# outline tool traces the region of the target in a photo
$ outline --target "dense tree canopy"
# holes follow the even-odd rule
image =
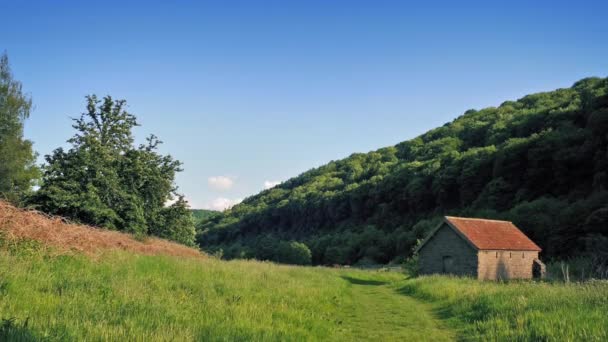
[[[32,104],[31,98],[23,93],[21,83],[13,79],[7,55],[3,54],[0,58],[0,198],[7,199],[16,203],[31,190],[34,181],[39,175],[39,171],[35,164],[36,157],[32,148],[32,142],[23,138],[23,121],[29,117]]]
[[[214,215],[218,215],[221,214],[217,211],[204,209],[191,209],[192,215],[196,224],[200,222],[208,219],[214,216]]]
[[[150,234],[188,244],[194,244],[194,223],[186,202],[176,191],[174,180],[176,173],[180,171],[180,162],[167,155],[162,155],[157,152],[160,141],[153,135],[148,137],[145,144],[134,146],[132,131],[137,124],[136,117],[125,110],[126,104],[124,100],[114,100],[109,96],[99,101],[95,95],[87,97],[87,110],[72,124],[77,133],[68,141],[71,146],[69,150],[59,148],[46,157],[41,187],[31,199],[32,203],[45,212],[64,216],[85,223],[142,235]],[[175,199],[173,204],[166,206],[168,202]]]
[[[468,111],[454,121],[411,140],[366,154],[359,153],[312,170],[252,197],[222,214],[211,217],[198,225],[197,241],[205,249],[213,251],[221,248],[226,257],[254,257],[278,261],[278,254],[268,253],[269,240],[304,242],[312,252],[312,262],[316,264],[371,262],[384,263],[409,256],[412,248],[444,214],[487,217],[512,220],[543,248],[545,257],[566,257],[581,253],[608,256],[604,243],[608,238],[608,79],[588,78],[575,83],[571,88],[530,95],[516,101],[508,101],[495,108]]]

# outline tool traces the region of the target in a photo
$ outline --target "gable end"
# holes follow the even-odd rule
[[[479,250],[479,248],[472,243],[466,236],[450,223],[448,219],[444,218],[442,222],[435,228],[429,234],[414,251],[414,253],[419,253],[424,247],[435,235],[442,227],[447,226],[452,230],[463,240],[472,248],[475,250]]]

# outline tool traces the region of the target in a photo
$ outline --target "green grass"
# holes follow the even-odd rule
[[[34,246],[30,248],[5,250],[0,253],[0,318],[7,320],[0,327],[0,339],[26,340],[190,340],[217,341],[350,340],[354,337],[375,336],[381,323],[386,340],[414,336],[409,329],[398,328],[400,323],[411,326],[414,318],[412,303],[425,310],[424,305],[397,294],[387,286],[405,278],[397,273],[286,266],[250,261],[221,261],[214,259],[180,259],[171,257],[134,255],[125,252],[109,254],[97,261],[81,256],[53,256]],[[376,314],[395,315],[386,321]],[[429,326],[429,334],[436,328],[433,320]],[[448,336],[437,328],[440,337]]]
[[[407,296],[397,294],[395,285],[404,277],[390,277],[390,281],[380,279],[377,273],[371,273],[364,277],[341,276],[350,283],[351,288],[348,292],[348,305],[343,306],[340,314],[344,322],[339,338],[346,341],[355,341],[359,340],[368,341],[451,341],[455,335],[449,330],[433,315],[431,306]]]
[[[172,257],[136,255],[124,252],[108,254],[97,260],[75,255],[54,256],[36,244],[27,243],[18,248],[0,248],[0,340],[41,340],[176,341],[189,340],[212,341],[344,341],[363,340],[386,341],[446,341],[455,339],[476,340],[607,340],[608,284],[597,282],[574,285],[523,283],[500,284],[444,277],[427,277],[408,279],[401,273],[287,266],[251,261],[222,261],[214,259],[181,259]]]
[[[608,341],[608,281],[593,281],[567,284],[561,283],[530,282],[526,281],[505,283],[483,282],[471,279],[441,276],[431,276],[405,281],[399,291],[404,294],[434,304],[439,315],[448,322],[451,327],[459,330],[459,336],[465,340],[524,341]]]
[[[139,256],[123,253],[116,253],[107,256],[103,261],[94,262],[83,257],[61,257],[53,258],[0,256],[0,274],[2,278],[2,293],[0,297],[0,316],[6,319],[17,319],[16,325],[28,319],[27,334],[39,339],[60,340],[130,340],[136,336],[138,340],[280,340],[322,339],[331,336],[336,325],[335,319],[346,284],[338,278],[333,278],[318,270],[292,267],[279,267],[269,264],[242,261],[226,263],[214,260],[180,260],[168,257]]]

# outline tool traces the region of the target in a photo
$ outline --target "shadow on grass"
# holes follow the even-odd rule
[[[449,307],[439,305],[435,302],[428,298],[426,298],[418,293],[411,287],[406,285],[396,290],[398,294],[414,298],[415,299],[432,305],[433,307],[432,311],[435,317],[444,320],[448,320],[455,317]]]
[[[388,283],[385,281],[372,280],[360,279],[347,276],[341,276],[341,278],[346,280],[352,284],[359,285],[375,286],[384,285]]]
[[[421,301],[431,304],[435,307],[435,312],[439,318],[445,320],[454,318],[464,322],[469,322],[482,321],[493,314],[491,299],[484,297],[480,297],[470,304],[468,310],[465,312],[460,312],[456,315],[448,303],[433,299],[416,292],[414,287],[407,285],[398,289],[397,288],[397,293],[414,298]]]
[[[18,323],[15,318],[10,318],[8,319],[2,319],[0,322],[0,341],[21,341],[25,342],[34,341],[39,341],[31,332],[28,328],[28,319],[23,323]]]

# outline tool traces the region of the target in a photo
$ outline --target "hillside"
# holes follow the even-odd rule
[[[247,257],[282,261],[275,248],[285,241],[302,241],[312,252],[313,264],[385,263],[407,257],[418,240],[445,214],[494,218],[511,220],[543,248],[544,258],[565,258],[576,255],[592,255],[601,262],[608,261],[608,190],[608,78],[588,78],[577,82],[570,88],[529,95],[515,101],[507,101],[496,107],[468,111],[453,121],[408,141],[365,154],[359,153],[306,172],[275,187],[248,198],[230,210],[206,220],[198,225],[197,241],[203,249],[213,252],[221,249],[226,258]]]
[[[152,237],[139,240],[131,235],[114,231],[69,223],[63,218],[49,216],[39,212],[20,209],[0,200],[0,235],[2,243],[18,243],[23,240],[34,241],[42,246],[49,247],[57,253],[72,252],[83,253],[90,256],[97,256],[105,252],[116,250],[122,250],[145,255],[167,255],[185,257],[203,257],[202,253],[195,249],[176,243]]]
[[[195,222],[198,223],[202,221],[206,220],[216,215],[220,213],[218,211],[202,209],[190,209],[190,211]]]

